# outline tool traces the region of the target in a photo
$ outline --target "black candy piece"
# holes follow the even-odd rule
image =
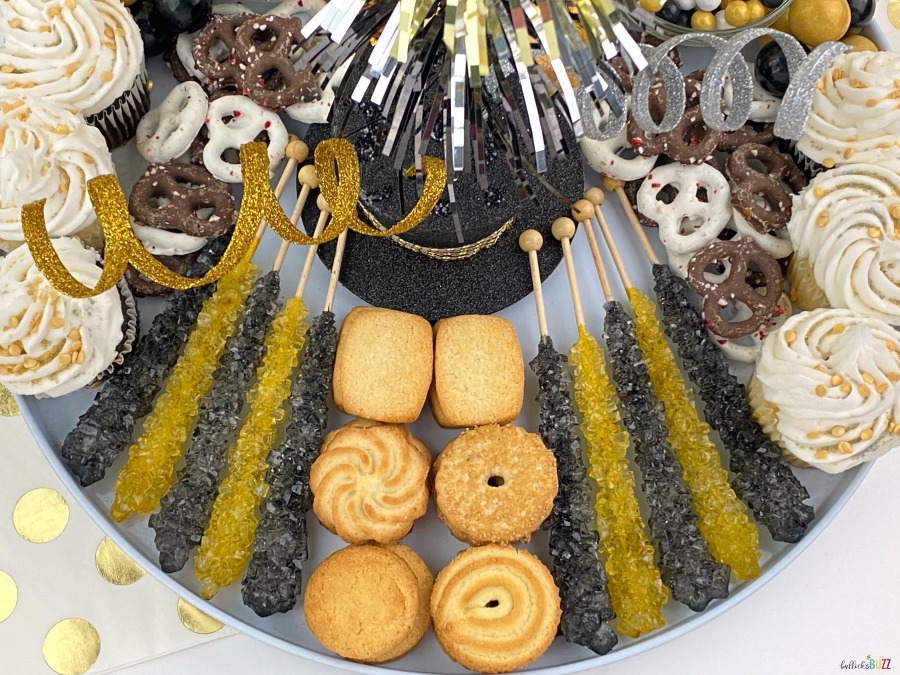
[[[787,0],[761,0],[764,6],[769,9],[776,9],[784,4]]]
[[[290,400],[291,415],[284,443],[271,451],[268,460],[269,467],[266,479],[269,489],[261,508],[261,516],[256,530],[251,559],[243,582],[242,595],[244,604],[263,617],[292,609],[300,593],[302,580],[302,563],[307,560],[307,533],[305,515],[312,503],[309,485],[310,469],[319,452],[327,428],[328,406],[327,399],[331,386],[337,339],[334,314],[324,311],[312,323],[309,329],[297,379],[293,386]]]
[[[777,42],[771,41],[761,48],[756,56],[755,69],[756,77],[763,89],[777,97],[783,97],[790,81],[790,77],[786,57]]]
[[[876,8],[876,0],[848,0],[851,15],[850,28],[862,28],[870,24],[874,16]]]
[[[605,305],[606,315],[604,326],[611,375],[619,398],[622,420],[634,443],[636,460],[642,472],[642,488],[650,509],[649,527],[657,552],[662,581],[672,592],[673,597],[695,611],[702,611],[711,600],[727,598],[730,570],[726,565],[715,562],[709,554],[707,543],[700,534],[690,492],[683,478],[683,470],[667,440],[663,406],[655,396],[643,356],[634,333],[634,323],[619,302],[610,302]]]
[[[775,541],[798,542],[805,534],[809,524],[815,517],[813,507],[803,502],[809,498],[808,492],[781,458],[781,452],[752,419],[744,388],[730,372],[724,356],[703,325],[700,314],[690,301],[687,284],[675,275],[667,265],[654,265],[653,270],[658,304],[662,312],[664,330],[673,343],[687,373],[704,403],[706,420],[719,434],[723,444],[730,454],[730,469],[735,475],[732,486],[736,493],[752,510],[758,522],[766,526]]]
[[[166,21],[157,11],[153,0],[139,0],[133,4],[129,8],[139,29],[143,43],[145,56],[150,57],[155,56],[164,52],[173,45],[177,37],[177,32],[173,31]]]
[[[681,10],[673,0],[668,0],[655,15],[657,17],[671,23],[677,23],[681,12]]]
[[[537,355],[529,365],[538,377],[540,418],[539,432],[545,445],[553,452],[557,464],[558,492],[550,515],[544,525],[549,531],[549,550],[553,563],[552,575],[560,591],[562,603],[561,630],[567,640],[589,648],[597,654],[606,654],[617,644],[617,637],[609,622],[615,617],[607,589],[607,576],[598,555],[598,536],[594,526],[596,516],[593,505],[593,493],[589,484],[577,430],[578,422],[569,390],[572,379],[565,367],[567,358],[555,350],[549,337],[543,337],[540,342]]]
[[[200,30],[210,19],[212,12],[212,0],[155,0],[156,10],[159,16],[176,35],[180,33],[190,33]]]
[[[151,412],[153,401],[172,369],[206,299],[213,293],[215,285],[205,285],[192,289],[174,293],[165,309],[155,317],[148,332],[139,339],[134,350],[126,357],[122,366],[104,384],[91,406],[79,419],[76,425],[63,442],[61,455],[69,470],[86,487],[102,479],[121,452],[131,444],[135,423]],[[192,267],[191,276],[201,276],[214,265],[227,246],[228,235],[211,240]]]
[[[241,422],[241,413],[248,389],[264,354],[264,338],[278,310],[280,285],[278,272],[270,272],[256,282],[246,302],[240,325],[228,338],[214,377],[214,384],[202,399],[196,425],[177,480],[161,501],[160,510],[150,517],[149,524],[156,532],[155,541],[162,570],[170,574],[182,569],[194,548],[198,545],[207,526],[226,460],[227,448]]]

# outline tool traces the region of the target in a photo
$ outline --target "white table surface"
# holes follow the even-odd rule
[[[663,672],[702,674],[824,674],[841,672],[841,663],[867,658],[892,658],[891,670],[900,671],[900,469],[900,451],[881,458],[848,504],[812,545],[780,575],[730,612],[678,639],[656,649],[618,663],[585,671],[598,675],[656,675]],[[270,675],[296,675],[301,672],[328,675],[349,672],[282,653],[240,634],[118,671],[122,675],[150,675],[189,673],[193,675],[229,675],[255,672]]]

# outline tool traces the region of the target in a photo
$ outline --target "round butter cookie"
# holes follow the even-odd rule
[[[313,509],[323,526],[349,543],[361,544],[371,542],[388,543],[397,541],[409,533],[415,520],[426,513],[428,500],[427,478],[430,466],[430,452],[401,424],[372,424],[367,421],[355,421],[327,436],[319,455],[310,470],[310,488],[314,496]]]
[[[399,555],[379,546],[365,545],[348,547],[337,551],[324,560],[313,572],[308,580],[303,607],[306,623],[312,633],[326,648],[348,659],[366,662],[381,662],[405,645],[419,622],[419,581],[409,565]]]
[[[437,576],[431,598],[431,613],[436,637],[441,647],[450,658],[467,668],[485,673],[508,672],[531,663],[544,653],[555,637],[561,613],[559,592],[549,571],[535,555],[509,546],[487,545],[462,551]]]
[[[555,458],[538,436],[519,427],[491,425],[465,431],[448,445],[435,461],[433,483],[434,494],[438,515],[456,538],[474,545],[489,543],[507,543],[529,540],[531,533],[538,529],[549,514],[558,489]]]

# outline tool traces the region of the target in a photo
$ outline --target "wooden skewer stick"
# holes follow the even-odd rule
[[[317,175],[315,167],[311,165],[307,165],[302,168],[299,173],[298,179],[302,185],[301,191],[290,219],[292,224],[296,226],[299,220],[311,190],[318,187]],[[273,269],[277,271],[281,268],[282,264],[290,244],[287,240],[283,240],[277,253]]]
[[[306,143],[291,135],[291,140],[288,144],[285,151],[288,161],[276,186],[274,193],[276,198],[280,198],[297,165],[306,160],[309,154],[309,149]],[[263,220],[258,229],[253,244],[250,249],[250,258],[256,250],[267,227],[267,223]]]
[[[571,212],[574,219],[582,225],[586,236],[606,303],[614,300],[610,284],[601,255],[597,240],[591,222],[594,215],[594,204],[585,198],[574,202]],[[600,204],[603,200],[603,194],[602,190],[597,189],[600,195]]]
[[[330,279],[323,312],[332,312],[333,303],[341,268],[348,232],[346,228],[339,236],[337,240],[335,255],[332,266]]]
[[[606,221],[599,204],[595,204],[592,220],[600,229],[609,250],[620,279],[626,288],[630,288],[632,285],[626,271],[625,266],[614,243],[610,229]]]
[[[540,334],[542,338],[549,336],[538,262],[537,252],[542,247],[543,241],[542,235],[536,230],[528,229],[521,234],[518,241],[520,248],[528,254],[529,261]]]
[[[659,264],[659,260],[651,246],[644,231],[624,190],[622,181],[608,177],[604,177],[603,181],[605,187],[617,195],[622,205],[627,217],[633,228],[651,264]],[[586,194],[586,196],[589,200],[594,201],[594,199]],[[595,190],[602,192],[597,188],[592,188],[588,192]]]
[[[571,246],[571,237],[575,235],[576,228],[575,223],[571,218],[562,217],[555,220],[551,228],[551,232],[556,239],[561,242],[570,291],[577,327],[584,327],[585,323],[582,304],[578,286]]]
[[[296,290],[295,297],[300,297],[304,294],[311,272],[313,264],[318,248],[318,244],[311,244],[308,249],[303,269]],[[319,194],[317,201],[317,206],[320,211],[313,237],[319,237],[325,229],[330,216],[330,211],[327,203],[323,195]]]

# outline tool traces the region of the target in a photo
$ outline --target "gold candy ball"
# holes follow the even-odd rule
[[[825,42],[839,40],[845,35],[850,24],[851,16],[850,8],[847,0],[794,0],[790,10],[789,19],[790,33],[799,40],[810,47],[814,47]]]
[[[656,13],[660,11],[665,4],[667,0],[640,0],[640,5],[642,9],[651,13]]]
[[[877,45],[870,39],[858,34],[856,35],[848,35],[841,39],[841,42],[850,46],[856,51],[880,51]]]
[[[691,16],[691,26],[694,30],[703,31],[715,30],[715,17],[711,12],[700,10],[696,10]]]
[[[747,0],[747,5],[750,15],[750,21],[753,22],[760,20],[766,15],[766,7],[762,4],[761,0]]]
[[[743,26],[750,22],[751,18],[750,11],[748,3],[743,0],[733,0],[725,10],[725,20],[730,26],[737,27]]]

